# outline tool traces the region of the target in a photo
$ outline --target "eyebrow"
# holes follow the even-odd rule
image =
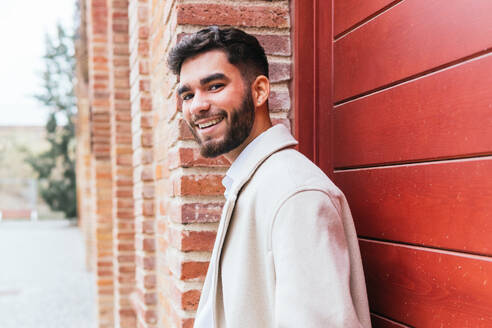
[[[186,85],[179,87],[177,91],[178,95],[180,95],[186,92],[190,91],[190,88]]]
[[[200,85],[205,85],[215,80],[224,80],[229,81],[229,79],[225,74],[221,73],[215,73],[200,79]],[[180,87],[179,87],[177,91],[178,95],[180,95],[191,90],[191,89],[188,85],[184,85]]]
[[[207,84],[215,80],[229,80],[224,73],[214,73],[200,80],[200,84],[203,85]]]

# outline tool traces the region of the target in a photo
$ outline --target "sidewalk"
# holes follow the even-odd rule
[[[70,225],[67,221],[54,221],[22,222],[2,221],[0,225],[0,328],[96,328],[95,285],[93,274],[86,272],[82,236],[78,228]]]

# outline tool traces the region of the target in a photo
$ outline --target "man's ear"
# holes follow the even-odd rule
[[[270,84],[269,80],[266,76],[262,75],[260,75],[256,77],[251,86],[252,96],[255,108],[261,107],[262,106],[267,103],[268,98],[270,93]]]

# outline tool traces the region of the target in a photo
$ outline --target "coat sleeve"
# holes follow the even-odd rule
[[[271,245],[274,262],[276,279],[275,302],[275,319],[276,327],[282,328],[293,327],[338,327],[342,328],[361,327],[354,308],[349,284],[350,264],[346,238],[341,217],[331,199],[326,193],[316,190],[298,192],[286,199],[279,207],[272,226]]]

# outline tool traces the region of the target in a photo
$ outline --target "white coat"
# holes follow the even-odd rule
[[[215,328],[323,327],[370,327],[370,319],[364,278],[357,238],[348,204],[343,194],[319,168],[292,147],[297,143],[286,128],[280,125],[269,129],[267,141],[256,146],[254,153],[248,155],[242,168],[241,178],[230,193],[224,207],[197,314],[199,317],[208,301],[212,309],[212,315]]]

